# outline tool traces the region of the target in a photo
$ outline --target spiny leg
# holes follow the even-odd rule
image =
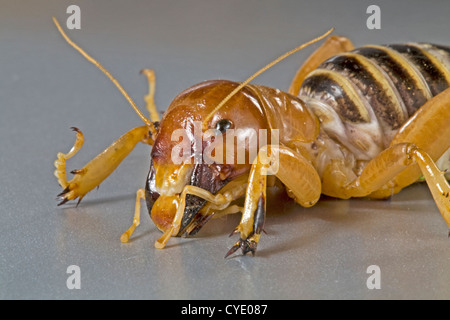
[[[338,175],[344,175],[342,170],[340,170],[338,165],[331,165],[325,172],[323,177],[324,193],[331,196],[343,198],[371,196],[377,190],[392,190],[407,186],[397,179],[398,175],[404,170],[413,165],[417,164],[423,174],[438,207],[443,217],[450,228],[450,187],[444,175],[425,151],[410,143],[401,143],[390,147],[382,152],[375,158],[369,162],[362,172],[361,175],[352,181],[347,182]]]
[[[54,173],[58,180],[58,182],[62,188],[66,188],[68,184],[67,179],[65,167],[66,167],[66,161],[75,155],[81,148],[84,142],[84,137],[81,131],[77,128],[71,127],[72,130],[76,132],[76,140],[73,146],[69,152],[65,154],[61,153],[61,152],[57,154],[57,159],[54,163],[56,169]]]
[[[75,155],[81,148],[84,142],[84,137],[82,133],[78,128],[72,127],[71,129],[76,132],[76,140],[73,146],[69,152],[65,154],[61,153],[61,152],[57,154],[57,160],[55,160],[54,165],[56,169],[54,173],[61,187],[64,189],[63,192],[58,195],[58,197],[62,197],[65,193],[69,191],[68,186],[66,170],[66,161]],[[57,205],[62,205],[69,200],[66,198],[62,198],[62,201]],[[75,170],[70,173],[76,173],[79,171]]]
[[[254,254],[262,232],[264,224],[266,208],[266,192],[268,173],[276,176],[286,187],[290,196],[298,203],[303,206],[308,207],[314,205],[320,197],[321,191],[321,183],[320,178],[312,165],[299,153],[285,146],[270,145],[260,149],[256,158],[252,165],[247,188],[245,202],[241,222],[232,234],[239,232],[240,238],[227,253],[225,258],[232,254],[240,248],[244,254],[250,252]]]
[[[264,224],[266,208],[266,196],[267,176],[268,164],[263,164],[259,161],[262,156],[258,154],[257,158],[252,165],[249,177],[244,206],[240,223],[233,231],[230,236],[240,232],[240,238],[225,255],[225,259],[240,248],[245,256],[249,251],[254,255],[256,251],[257,244],[259,240]]]
[[[75,175],[73,179],[67,182],[66,173],[66,160],[74,155],[80,149],[83,142],[83,136],[81,131],[74,129],[77,133],[77,140],[72,150],[67,154],[58,154],[55,164],[56,169],[55,174],[60,184],[64,188],[63,192],[58,195],[62,201],[60,205],[70,200],[79,198],[79,202],[87,193],[97,186],[113,172],[122,161],[134,148],[139,141],[146,143],[151,143],[149,136],[149,129],[146,125],[132,129],[122,136],[111,145],[89,162],[81,169],[70,171]]]
[[[139,226],[140,222],[140,208],[141,210],[140,200],[143,199],[145,200],[145,190],[141,188],[136,193],[136,197],[135,212],[132,225],[131,225],[129,229],[121,235],[120,239],[122,243],[126,243],[127,242],[137,226]]]
[[[149,92],[144,98],[144,99],[146,103],[146,107],[150,115],[150,120],[153,122],[158,122],[160,121],[160,117],[155,104],[154,102],[155,86],[155,74],[153,70],[151,69],[145,69],[141,70],[141,74],[144,74],[147,78],[149,86]]]
[[[425,151],[435,163],[450,147],[450,87],[428,101],[401,127],[391,143],[391,146],[400,143],[412,143]],[[420,169],[416,164],[408,168],[398,175],[393,183],[396,185],[394,193],[398,192],[404,187],[416,181],[420,176]],[[374,195],[384,196],[380,192]],[[388,190],[383,193],[390,192]]]
[[[349,51],[353,50],[354,47],[352,43],[348,38],[339,36],[330,36],[317,50],[313,52],[310,56],[298,70],[294,78],[291,83],[290,87],[288,91],[291,94],[297,96],[299,92],[302,83],[305,78],[310,72],[314,70],[323,62],[329,58],[340,53]]]

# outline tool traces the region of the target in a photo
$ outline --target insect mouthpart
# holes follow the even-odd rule
[[[203,164],[194,164],[184,165],[180,167],[160,165],[155,164],[152,162],[145,189],[147,206],[152,219],[155,224],[161,231],[166,232],[173,224],[177,210],[184,196],[184,210],[178,232],[176,236],[192,235],[196,234],[209,219],[211,215],[207,217],[202,215],[201,210],[207,202],[205,199],[188,193],[183,195],[184,186],[190,185],[204,190],[210,193],[214,194],[227,184],[229,180],[221,178],[220,172],[211,165]]]
[[[205,205],[207,201],[195,195],[190,194],[186,194],[186,204],[184,214],[181,223],[180,230],[178,235],[180,236],[187,232],[187,235],[195,235],[209,219],[211,216],[206,217],[202,215],[200,211]],[[192,173],[191,178],[190,185],[199,187],[213,194],[215,194],[230,181],[227,178],[223,179],[218,170],[214,168],[214,165],[200,164],[196,164]]]

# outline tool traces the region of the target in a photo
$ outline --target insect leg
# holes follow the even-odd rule
[[[231,205],[230,207],[230,202],[238,199],[245,195],[248,178],[248,175],[243,175],[231,181],[223,187],[219,192],[231,201],[218,204],[216,204],[208,201],[205,205],[194,218],[190,224],[185,230],[185,234],[189,236],[195,235],[203,226],[207,222],[212,218],[222,217],[226,215],[239,212],[243,212],[243,208],[236,205]]]
[[[185,234],[189,236],[195,235],[211,218],[217,218],[222,217],[229,214],[235,214],[233,213],[243,212],[244,208],[236,205],[227,206],[225,209],[214,209],[211,206],[207,212],[196,216],[192,222],[186,229]],[[227,202],[225,205],[229,205]]]
[[[183,190],[180,196],[177,210],[171,226],[155,243],[155,247],[159,249],[164,248],[167,242],[171,236],[178,234],[185,209],[186,203],[186,196],[188,193],[199,197],[206,200],[211,203],[215,205],[222,205],[231,202],[233,199],[232,195],[228,193],[223,194],[219,193],[215,195],[199,187],[194,186],[190,185],[186,185]]]
[[[145,199],[145,190],[141,188],[137,190],[136,197],[135,212],[132,225],[131,225],[129,229],[121,235],[120,239],[122,243],[127,243],[131,235],[134,231],[137,226],[139,226],[140,222],[140,211],[141,207],[140,202],[141,199]]]
[[[57,154],[57,159],[54,163],[56,169],[53,174],[58,178],[58,182],[63,189],[67,188],[68,185],[66,171],[66,160],[74,156],[81,148],[84,142],[84,137],[82,133],[78,128],[72,127],[71,129],[76,132],[76,140],[71,150],[66,154],[61,153],[61,152]]]
[[[429,154],[433,161],[437,162],[440,158],[450,147],[450,125],[450,88],[449,88],[427,101],[401,128],[391,143],[391,145],[407,142],[412,143],[419,147]],[[402,188],[416,181],[420,175],[420,171],[419,166],[415,165],[408,168],[397,177],[396,176],[397,184]]]
[[[149,92],[144,98],[144,99],[146,103],[146,107],[150,115],[150,119],[152,122],[156,122],[160,121],[160,117],[155,104],[154,102],[155,86],[155,74],[153,70],[151,69],[145,69],[141,70],[141,74],[143,74],[147,77],[149,86]]]
[[[255,253],[257,244],[260,238],[264,223],[266,207],[266,191],[268,174],[274,174],[286,187],[289,195],[298,203],[303,206],[308,207],[314,205],[320,197],[321,191],[321,183],[320,178],[315,169],[302,155],[285,146],[270,145],[264,147],[259,150],[258,155],[252,165],[249,177],[243,213],[240,223],[233,233],[240,232],[240,238],[228,252],[225,257],[227,257],[240,248],[245,255],[248,252]]]
[[[359,177],[348,183],[345,183],[345,179],[338,178],[339,175],[345,175],[338,165],[331,166],[326,170],[323,177],[324,189],[324,193],[341,198],[372,196],[375,191],[382,190],[391,194],[406,186],[404,181],[398,180],[398,175],[404,170],[411,166],[417,164],[425,178],[435,201],[442,215],[450,228],[450,187],[444,176],[444,172],[440,171],[430,156],[422,149],[411,143],[400,143],[392,146],[382,152],[368,163]]]
[[[77,141],[73,149],[67,154],[58,154],[58,158],[55,162],[55,175],[58,179],[59,184],[64,188],[63,192],[58,195],[62,201],[59,205],[74,199],[79,198],[78,202],[91,190],[96,187],[105,179],[110,175],[121,162],[134,148],[139,141],[146,143],[151,143],[149,136],[149,130],[147,126],[143,126],[132,129],[122,136],[111,145],[89,162],[81,169],[70,171],[75,175],[73,179],[67,181],[65,170],[65,160],[74,155],[80,149],[82,142],[82,135],[81,131],[77,130]]]
[[[340,53],[349,51],[353,50],[354,47],[352,43],[348,38],[339,36],[331,36],[314,52],[310,56],[299,69],[291,83],[290,87],[288,91],[291,94],[297,96],[299,92],[302,83],[305,78],[309,73],[315,69],[323,62],[329,58]]]

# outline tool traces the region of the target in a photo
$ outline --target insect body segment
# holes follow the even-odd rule
[[[421,171],[417,165],[403,164],[406,159],[425,157],[417,155],[424,152],[430,155],[433,162],[439,159],[450,146],[448,123],[449,119],[449,92],[450,48],[427,44],[408,44],[387,46],[368,46],[348,52],[342,53],[325,61],[306,77],[300,89],[299,95],[320,119],[322,131],[318,141],[314,142],[315,148],[309,148],[309,152],[313,155],[315,165],[322,178],[322,193],[341,198],[368,196],[379,198],[388,197],[417,180]],[[448,210],[444,208],[441,212],[448,222]],[[414,143],[409,147],[400,144],[405,142]],[[435,198],[443,198],[436,191]],[[363,180],[371,181],[364,187]],[[395,161],[400,161],[398,166],[394,165]],[[432,167],[439,171],[433,163]],[[440,172],[436,177],[444,175]],[[444,189],[449,189],[446,183]]]
[[[239,234],[239,239],[225,255],[230,255],[239,249],[244,253],[255,253],[265,224],[267,189],[276,184],[284,186],[288,194],[299,204],[306,207],[314,205],[323,194],[345,199],[355,197],[385,198],[399,191],[423,175],[443,217],[450,228],[450,187],[442,171],[434,164],[450,147],[450,105],[449,48],[432,45],[418,44],[383,46],[368,46],[353,50],[353,45],[347,38],[332,36],[318,49],[297,72],[288,92],[249,83],[254,77],[303,46],[290,51],[265,67],[242,83],[222,80],[206,81],[188,88],[174,99],[160,120],[154,104],[154,73],[149,70],[143,72],[149,82],[149,93],[145,98],[151,121],[138,113],[147,125],[131,130],[81,169],[74,171],[76,177],[68,182],[65,176],[65,162],[78,151],[82,143],[82,134],[78,130],[76,146],[67,154],[58,154],[55,174],[63,189],[63,202],[82,197],[106,178],[139,141],[152,145],[150,168],[144,188],[137,191],[135,212],[132,225],[119,239],[127,243],[140,222],[140,201],[144,198],[151,218],[163,234],[155,243],[155,248],[163,248],[172,236],[190,236],[195,234],[212,218],[238,212],[242,214],[241,221],[231,234]],[[235,201],[245,196],[244,207],[238,206]],[[89,57],[96,66],[100,65]]]
[[[387,147],[400,127],[427,101],[448,87],[450,83],[450,79],[446,76],[450,69],[450,52],[448,48],[427,45],[409,44],[410,45],[376,46],[368,46],[346,53],[342,53],[326,61],[307,76],[303,83],[299,93],[300,97],[307,100],[314,99],[324,103],[310,103],[309,105],[322,120],[323,126],[329,135],[357,155],[360,160],[367,160],[372,158]],[[431,59],[432,54],[436,55]]]

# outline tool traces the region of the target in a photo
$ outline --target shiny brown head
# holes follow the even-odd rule
[[[171,224],[180,200],[180,194],[186,185],[196,186],[215,194],[229,182],[249,172],[255,151],[251,148],[258,148],[259,138],[256,134],[262,129],[269,129],[265,114],[251,90],[247,88],[242,89],[208,120],[206,129],[202,124],[204,120],[211,112],[240,83],[216,80],[203,82],[184,91],[175,98],[161,120],[151,154],[152,160],[146,186],[146,196],[148,208],[155,225],[164,232]],[[191,222],[200,220],[197,215],[206,202],[199,197],[187,194],[186,199],[186,207],[178,236],[182,235]],[[242,153],[238,158],[237,151]]]

